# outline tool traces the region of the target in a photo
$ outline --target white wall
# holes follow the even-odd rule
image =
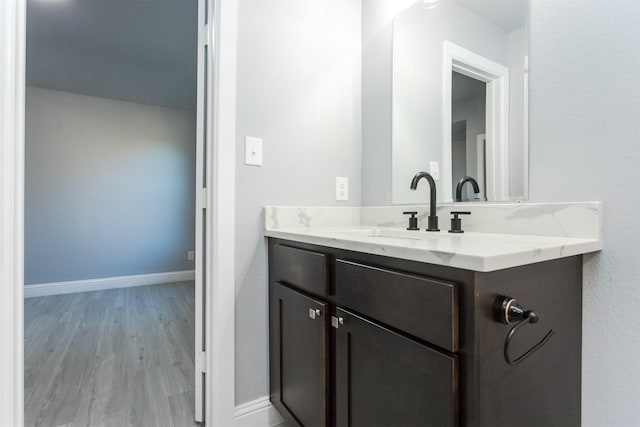
[[[533,201],[603,200],[604,204],[604,247],[601,253],[585,257],[583,303],[583,365],[582,370],[583,426],[640,426],[640,334],[638,326],[638,308],[640,304],[640,137],[640,2],[633,0],[606,2],[595,0],[575,1],[531,1],[530,70],[530,194]]]
[[[236,405],[267,395],[268,391],[267,255],[263,230],[263,207],[268,204],[357,205],[361,203],[360,68],[360,0],[271,0],[240,0],[238,13],[237,116],[236,251]],[[261,137],[264,141],[264,163],[262,167],[244,166],[244,136]],[[335,203],[335,176],[349,177],[349,202]]]
[[[25,284],[34,284],[188,270],[193,269],[193,261],[187,261],[186,252],[194,249],[195,193],[195,116],[193,112],[170,109],[29,87],[26,102],[25,241]]]

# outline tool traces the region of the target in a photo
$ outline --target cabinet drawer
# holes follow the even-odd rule
[[[327,295],[329,288],[329,256],[325,254],[301,249],[279,244],[273,246],[272,280],[279,282],[283,282],[298,288],[317,295]]]
[[[458,351],[458,306],[455,287],[453,283],[388,270],[344,260],[336,260],[336,301],[341,305],[452,352]]]

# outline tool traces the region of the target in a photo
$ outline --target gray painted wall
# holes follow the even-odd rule
[[[530,195],[532,202],[602,200],[605,208],[604,249],[601,253],[585,257],[583,302],[583,426],[623,426],[640,425],[640,387],[640,370],[636,355],[640,353],[640,335],[637,331],[635,315],[640,299],[640,223],[636,214],[640,209],[640,28],[640,3],[635,0],[618,0],[614,2],[538,0],[531,2],[530,35]],[[377,177],[368,175],[379,168],[390,167],[390,146],[368,129],[363,129],[363,205],[389,205],[387,173],[383,169]],[[388,128],[391,118],[383,113],[392,100],[389,75],[363,68],[363,99],[375,100],[367,92],[378,85],[376,101],[383,105],[363,107],[363,124],[383,130]],[[378,51],[374,46],[363,46],[363,64],[375,60],[380,70],[391,67],[391,35],[388,23],[383,31],[372,35],[364,32],[386,22],[384,16],[368,9],[381,7],[380,2],[363,2],[363,20],[377,17],[377,22],[363,22],[363,41],[381,38]]]
[[[528,129],[526,121],[528,110],[524,107],[528,99],[527,75],[528,71],[525,60],[528,56],[528,22],[525,26],[508,34],[509,82],[509,100],[510,104],[509,117],[509,194],[511,199],[525,199],[528,193],[525,183],[528,178],[526,174],[526,161],[525,152],[528,142]]]
[[[240,404],[265,396],[268,392],[267,258],[263,228],[263,206],[268,205],[359,205],[361,183],[360,15],[360,0],[274,0],[267,2],[260,0],[240,0],[238,13],[237,114],[236,249],[236,403]],[[263,137],[263,167],[244,166],[244,136]],[[349,177],[349,202],[335,202],[335,176]]]
[[[604,249],[600,254],[585,256],[583,303],[583,426],[640,426],[640,365],[638,357],[640,349],[637,315],[640,298],[640,200],[640,2],[633,0],[568,2],[547,0],[531,2],[530,71],[530,196],[533,201],[603,200],[604,204]]]
[[[392,65],[391,61],[392,43],[392,21],[395,11],[395,3],[388,0],[364,0],[362,4],[361,32],[362,46],[362,145],[362,201],[363,205],[387,205],[392,203],[392,183],[391,164],[392,148],[391,144],[392,132],[391,120],[392,116]]]
[[[193,261],[187,261],[186,251],[194,249],[195,116],[192,112],[162,108],[29,87],[26,93],[25,284],[34,284],[194,269]]]

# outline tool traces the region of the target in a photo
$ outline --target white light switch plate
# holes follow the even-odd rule
[[[258,138],[250,137],[245,137],[245,164],[255,166],[262,166],[262,139]]]
[[[430,161],[430,173],[432,177],[435,181],[439,181],[440,179],[439,162],[434,161]]]
[[[348,177],[336,177],[336,201],[347,201],[348,199]]]

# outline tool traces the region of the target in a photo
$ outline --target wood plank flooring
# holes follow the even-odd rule
[[[60,426],[199,426],[194,420],[194,293],[193,282],[137,287],[25,299],[25,426]]]

